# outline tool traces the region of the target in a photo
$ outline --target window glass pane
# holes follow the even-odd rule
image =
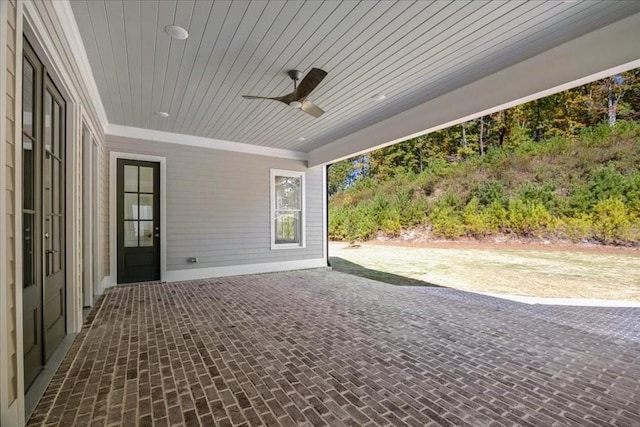
[[[124,247],[138,247],[138,221],[124,221]]]
[[[124,219],[138,219],[138,194],[136,193],[133,194],[129,193],[124,193]]]
[[[153,246],[153,221],[139,221],[140,233],[140,247],[148,247]]]
[[[149,167],[140,167],[140,192],[151,193],[153,192],[153,168]]]
[[[34,99],[34,70],[30,63],[25,59],[23,62],[23,114],[22,118],[23,122],[23,131],[29,135],[33,135],[33,121]]]
[[[34,183],[35,163],[35,159],[33,147],[33,141],[26,137],[23,137],[23,209],[34,210]]]
[[[139,211],[139,219],[146,220],[153,220],[153,194],[140,194],[139,197],[140,202]]]
[[[288,210],[297,209],[301,209],[301,179],[298,177],[289,177],[275,176],[276,192],[276,209]]]
[[[52,99],[51,94],[47,91],[45,91],[44,102],[44,139],[45,149],[51,152],[52,146],[51,147],[52,128]]]
[[[138,167],[136,166],[124,165],[124,188],[126,192],[138,192]]]
[[[276,243],[300,243],[300,229],[301,223],[300,219],[301,213],[300,211],[277,211],[276,214],[275,224],[276,232]]]

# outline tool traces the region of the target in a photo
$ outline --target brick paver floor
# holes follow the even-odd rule
[[[327,270],[302,271],[163,284],[124,286],[110,289],[91,314],[30,420],[28,425],[220,425],[474,425],[519,425],[640,426],[640,345],[635,326],[618,331],[614,325],[639,325],[640,313],[637,309],[606,311],[572,307],[551,310],[443,288],[398,287]],[[581,319],[607,323],[607,328],[578,327]]]

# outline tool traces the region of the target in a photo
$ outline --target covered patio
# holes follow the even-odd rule
[[[640,312],[635,308],[554,307],[524,304],[445,288],[394,286],[325,269],[319,269],[180,282],[120,286],[109,289],[92,311],[33,414],[28,425],[237,425],[578,425],[582,426],[637,425],[640,415]]]
[[[1,0],[0,7],[0,225],[0,425],[90,425],[448,424],[638,424],[639,388],[637,312],[628,309],[599,311],[545,310],[440,288],[397,288],[328,270],[327,166],[337,161],[448,127],[640,66],[640,2],[634,1],[317,1]],[[83,324],[84,310],[93,310]]]

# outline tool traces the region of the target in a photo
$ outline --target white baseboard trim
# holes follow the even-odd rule
[[[105,276],[101,282],[101,294],[105,292],[103,291],[110,287],[115,286],[115,280],[112,279],[112,276]]]
[[[252,264],[229,266],[207,268],[167,271],[167,282],[183,281],[219,277],[255,274],[304,269],[327,267],[327,260],[323,258],[315,259],[302,260],[279,262]]]

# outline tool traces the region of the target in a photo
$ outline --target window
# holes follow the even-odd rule
[[[305,244],[305,193],[304,172],[277,170],[271,169],[271,245],[272,249],[289,248],[303,248]]]

